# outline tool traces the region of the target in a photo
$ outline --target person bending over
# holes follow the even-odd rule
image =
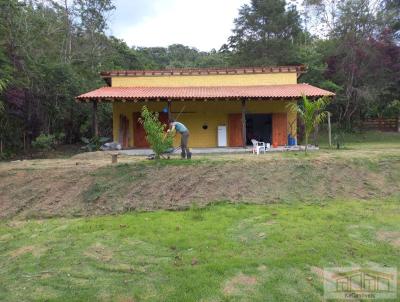
[[[188,158],[186,159],[191,159],[192,154],[189,149],[188,146],[189,135],[189,131],[187,127],[183,124],[179,122],[172,120],[169,125],[170,126],[167,132],[170,132],[176,130],[181,136],[181,156],[183,159]]]

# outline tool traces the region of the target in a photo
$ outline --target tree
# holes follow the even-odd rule
[[[10,64],[3,51],[0,48],[0,159],[3,155],[4,141],[6,136],[10,130],[9,124],[9,120],[6,108],[6,104],[3,97],[3,94],[6,89],[7,85],[10,80],[11,75],[12,71]],[[1,34],[0,37],[1,39]]]
[[[386,107],[399,96],[399,84],[400,70],[399,65],[400,55],[400,48],[396,40],[396,30],[399,18],[399,8],[398,1],[384,0],[375,1],[371,0],[305,0],[306,7],[311,8],[308,13],[311,18],[319,23],[312,29],[326,39],[320,42],[329,47],[318,50],[318,54],[323,54],[323,62],[327,68],[318,77],[318,69],[310,69],[311,73],[304,76],[304,80],[310,77],[328,80],[316,84],[326,89],[335,91],[337,95],[331,107],[335,114],[341,127],[348,129],[352,129],[354,122],[367,116],[378,116],[384,114]]]
[[[332,52],[335,49],[336,45],[333,41],[325,40],[313,39],[308,43],[299,47],[298,54],[299,61],[307,68],[307,72],[301,76],[301,81],[326,89],[333,92],[337,93],[341,91],[342,87],[332,81],[332,79],[328,77],[326,73],[328,65],[327,62],[327,58]]]
[[[137,57],[140,64],[140,69],[158,69],[181,68],[189,68],[202,67],[206,68],[219,67],[226,67],[228,64],[228,59],[229,55],[220,51],[212,50],[208,52],[199,51],[198,49],[182,45],[183,44],[174,44],[167,47],[141,47],[132,49]]]
[[[5,146],[19,149],[26,137],[28,146],[40,133],[51,134],[65,133],[65,141],[69,143],[80,141],[80,137],[86,135],[90,129],[86,125],[90,119],[90,108],[83,104],[77,104],[74,100],[75,96],[104,84],[97,73],[102,70],[139,67],[136,53],[122,41],[105,35],[104,30],[107,26],[107,14],[112,7],[111,1],[100,0],[62,1],[48,1],[34,0],[30,1],[0,0],[0,78],[7,78],[9,84],[3,94],[4,108],[3,121],[7,121],[7,129],[1,133]],[[100,104],[99,109],[99,123],[104,131],[103,135],[108,135],[111,127],[111,104]]]
[[[299,14],[294,6],[288,6],[284,0],[252,0],[250,4],[243,5],[239,11],[239,16],[234,21],[235,27],[233,31],[233,35],[229,38],[228,46],[232,51],[232,64],[237,65],[285,65],[295,63],[296,59],[296,44],[302,33]]]
[[[378,15],[379,24],[383,31],[389,29],[395,41],[400,42],[400,1],[396,0],[382,0],[381,2],[380,11]]]
[[[7,117],[5,113],[5,106],[4,102],[0,99],[0,159],[3,154],[3,137],[7,128]],[[6,86],[6,82],[4,79],[0,79],[0,94],[5,90]]]
[[[82,46],[86,55],[84,57],[83,63],[87,62],[91,71],[96,74],[100,70],[102,58],[104,51],[104,45],[106,41],[105,31],[108,27],[107,19],[109,13],[115,9],[112,0],[74,0],[75,11],[78,18],[78,39]]]
[[[288,109],[293,112],[297,113],[298,117],[300,118],[304,125],[305,143],[305,152],[307,155],[308,143],[310,134],[314,131],[317,126],[327,117],[327,112],[325,109],[329,103],[329,98],[320,98],[315,101],[310,101],[307,97],[303,95],[303,103],[300,105],[294,102],[288,103]]]
[[[165,133],[166,125],[160,122],[158,117],[158,113],[149,111],[147,107],[143,105],[140,122],[143,126],[146,133],[146,138],[151,147],[155,154],[155,158],[159,159],[161,154],[168,150],[167,149],[172,147],[173,137],[169,133]]]

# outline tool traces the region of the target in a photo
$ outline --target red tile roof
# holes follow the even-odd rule
[[[99,99],[103,101],[124,100],[162,99],[215,99],[238,98],[282,99],[287,98],[300,98],[303,94],[309,97],[334,96],[334,93],[306,84],[289,84],[285,85],[246,86],[187,87],[103,87],[93,91],[80,95],[76,99],[81,101]]]
[[[175,69],[153,70],[122,70],[104,71],[100,73],[103,78],[107,78],[115,76],[164,76],[201,75],[219,75],[228,74],[232,75],[237,74],[255,74],[289,72],[295,72],[299,74],[305,72],[305,66],[301,65],[295,66],[277,66],[253,67],[231,68],[189,68]]]

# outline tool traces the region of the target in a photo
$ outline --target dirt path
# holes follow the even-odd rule
[[[159,164],[150,163],[139,157],[122,156],[119,160],[120,164],[111,166],[109,155],[102,153],[82,154],[69,159],[40,160],[20,161],[0,164],[0,217],[38,217],[84,215],[116,213],[132,210],[177,209],[190,207],[194,203],[201,206],[211,202],[226,201],[233,202],[266,203],[301,201],[311,202],[320,201],[328,201],[335,198],[356,199],[382,198],[399,193],[400,183],[400,152],[396,149],[356,152],[351,151],[338,153],[320,152],[307,158],[294,154],[276,154],[256,157],[246,154],[202,157],[189,163],[173,160]]]

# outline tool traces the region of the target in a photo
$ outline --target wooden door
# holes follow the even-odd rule
[[[129,146],[129,122],[128,118],[124,115],[121,114],[120,116],[119,129],[119,142],[124,149],[128,148]]]
[[[150,146],[149,145],[146,139],[146,134],[142,124],[139,121],[140,116],[140,112],[134,112],[133,115],[133,124],[134,142],[134,146],[137,148],[147,148]]]
[[[146,134],[142,124],[139,121],[140,116],[140,112],[134,112],[133,115],[133,122],[134,142],[134,146],[137,148],[147,148],[150,146],[149,145],[146,139]],[[163,112],[159,113],[159,119],[162,123],[167,125],[168,127],[168,114]]]
[[[287,113],[275,113],[273,114],[272,123],[272,138],[273,146],[283,146],[287,144]]]
[[[229,146],[232,147],[240,147],[243,145],[242,124],[242,115],[243,114],[240,113],[236,114],[229,114],[228,117],[228,132]]]

